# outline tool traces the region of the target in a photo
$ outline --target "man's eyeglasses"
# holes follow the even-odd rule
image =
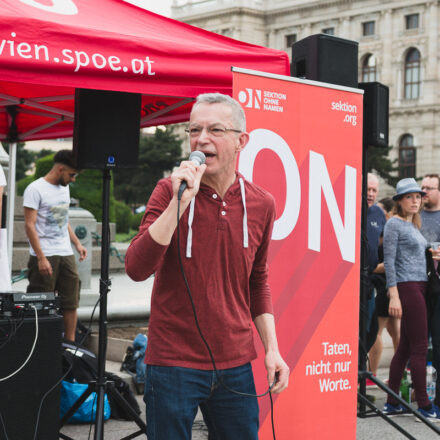
[[[74,178],[76,178],[78,175],[78,173],[68,173],[69,177]]]
[[[423,191],[428,191],[437,190],[440,188],[432,187],[422,186],[421,189]]]
[[[226,128],[220,125],[214,125],[206,127],[198,126],[191,126],[187,129],[184,130],[188,133],[191,138],[195,138],[200,136],[203,130],[206,129],[207,133],[212,136],[216,137],[220,137],[225,136],[226,132],[230,131],[238,133],[242,133],[243,131],[231,128]]]

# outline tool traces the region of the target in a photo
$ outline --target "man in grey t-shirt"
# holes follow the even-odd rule
[[[79,255],[79,262],[87,258],[87,251],[73,231],[68,221],[68,212],[70,200],[69,183],[74,182],[77,174],[71,150],[60,150],[55,154],[52,168],[45,176],[29,184],[24,193],[23,201],[25,224],[25,229],[30,245],[30,253],[27,292],[52,292],[57,291],[60,297],[65,331],[65,339],[74,341],[77,321],[77,312],[79,297],[80,280],[71,244],[74,245]]]
[[[422,182],[421,188],[426,194],[423,198],[423,208],[421,212],[421,217],[422,221],[421,232],[428,242],[428,246],[434,246],[434,243],[440,243],[440,178],[438,174],[426,174]],[[436,397],[435,402],[436,406],[440,404],[440,301],[437,301],[436,309],[433,315],[430,327],[433,350],[433,364],[437,372]]]
[[[421,212],[422,223],[421,230],[429,245],[434,242],[440,242],[440,199],[439,174],[429,174],[424,177],[421,188],[426,194],[423,198],[423,208]]]

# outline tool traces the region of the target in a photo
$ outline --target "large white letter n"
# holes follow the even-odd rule
[[[342,221],[325,161],[324,157],[320,154],[310,151],[309,188],[309,220],[308,243],[309,249],[319,252],[321,247],[321,190],[325,198],[342,257],[346,261],[354,263],[355,259],[356,229],[356,169],[349,166],[345,166],[345,193],[344,216],[344,223]]]

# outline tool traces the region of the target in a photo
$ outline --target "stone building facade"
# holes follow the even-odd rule
[[[421,176],[427,173],[440,173],[440,94],[439,33],[440,1],[434,0],[214,0],[198,0],[182,1],[174,0],[172,11],[173,18],[208,30],[251,43],[284,50],[291,56],[291,44],[312,34],[325,33],[359,42],[359,81],[378,81],[390,87],[389,143],[393,146],[389,158],[398,160],[400,177]]]

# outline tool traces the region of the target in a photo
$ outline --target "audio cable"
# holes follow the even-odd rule
[[[97,307],[101,300],[101,294],[95,304],[91,314],[88,327],[82,340],[78,344],[73,353],[72,363],[67,370],[61,377],[43,396],[40,402],[39,409],[37,415],[36,426],[35,428],[33,440],[37,440],[38,427],[40,418],[41,416],[41,412],[44,401],[51,392],[56,389],[58,385],[60,385],[62,381],[66,378],[72,369],[75,361],[77,359],[76,354],[78,350],[80,345],[82,345],[86,338],[90,332],[92,325],[93,317],[95,313]]]
[[[9,343],[23,324],[24,320],[24,313],[22,309],[17,310],[19,321],[17,324],[17,320],[7,316],[3,317],[8,320],[9,326],[9,331],[2,329],[0,331],[3,335],[0,338],[1,341],[0,350]]]
[[[0,382],[5,381],[9,379],[15,375],[24,368],[25,365],[27,364],[31,357],[34,352],[34,351],[38,338],[39,329],[38,324],[38,314],[37,310],[35,306],[31,304],[30,306],[34,309],[35,319],[35,335],[32,347],[29,354],[23,364],[12,373],[5,377],[1,378],[0,377]]]
[[[4,377],[0,378],[0,382],[5,381],[16,375],[18,373],[23,369],[33,355],[38,338],[39,331],[38,320],[38,313],[36,307],[33,305],[30,306],[34,309],[35,321],[35,334],[33,343],[30,351],[27,357],[20,367],[15,370],[15,371]],[[8,439],[5,422],[0,412],[0,420],[5,436],[6,440]],[[11,338],[8,338],[7,342],[9,342]],[[15,336],[15,331],[14,334]]]
[[[36,420],[36,424],[34,432],[33,440],[36,440],[38,431],[39,422],[44,401],[51,392],[56,389],[59,384],[64,380],[73,368],[73,364],[71,364],[67,370],[55,384],[45,393],[41,399],[38,410]],[[6,380],[19,372],[26,364],[32,355],[38,338],[38,317],[36,308],[33,306],[35,313],[35,322],[36,332],[32,349],[28,357],[21,367],[13,373],[2,379],[2,380]],[[82,345],[91,328],[94,314],[99,303],[101,299],[101,295],[95,304],[94,308],[93,308],[88,327],[84,337],[76,348],[74,354],[73,359],[74,363],[76,359],[76,353],[79,348],[79,345]],[[4,432],[5,440],[9,440],[6,429],[5,422],[0,412],[0,424]],[[18,327],[19,328],[22,324],[22,320]]]
[[[254,394],[241,392],[231,388],[224,383],[221,375],[219,374],[212,351],[204,335],[200,326],[191,290],[185,272],[181,254],[180,241],[180,198],[178,198],[177,207],[177,246],[179,265],[189,299],[191,304],[193,315],[198,332],[207,350],[215,373],[220,383],[225,389],[234,394],[246,397],[260,398],[269,395],[270,399],[271,417],[273,440],[276,440],[274,420],[274,409],[271,391],[276,382],[276,376],[273,382],[263,394]]]

